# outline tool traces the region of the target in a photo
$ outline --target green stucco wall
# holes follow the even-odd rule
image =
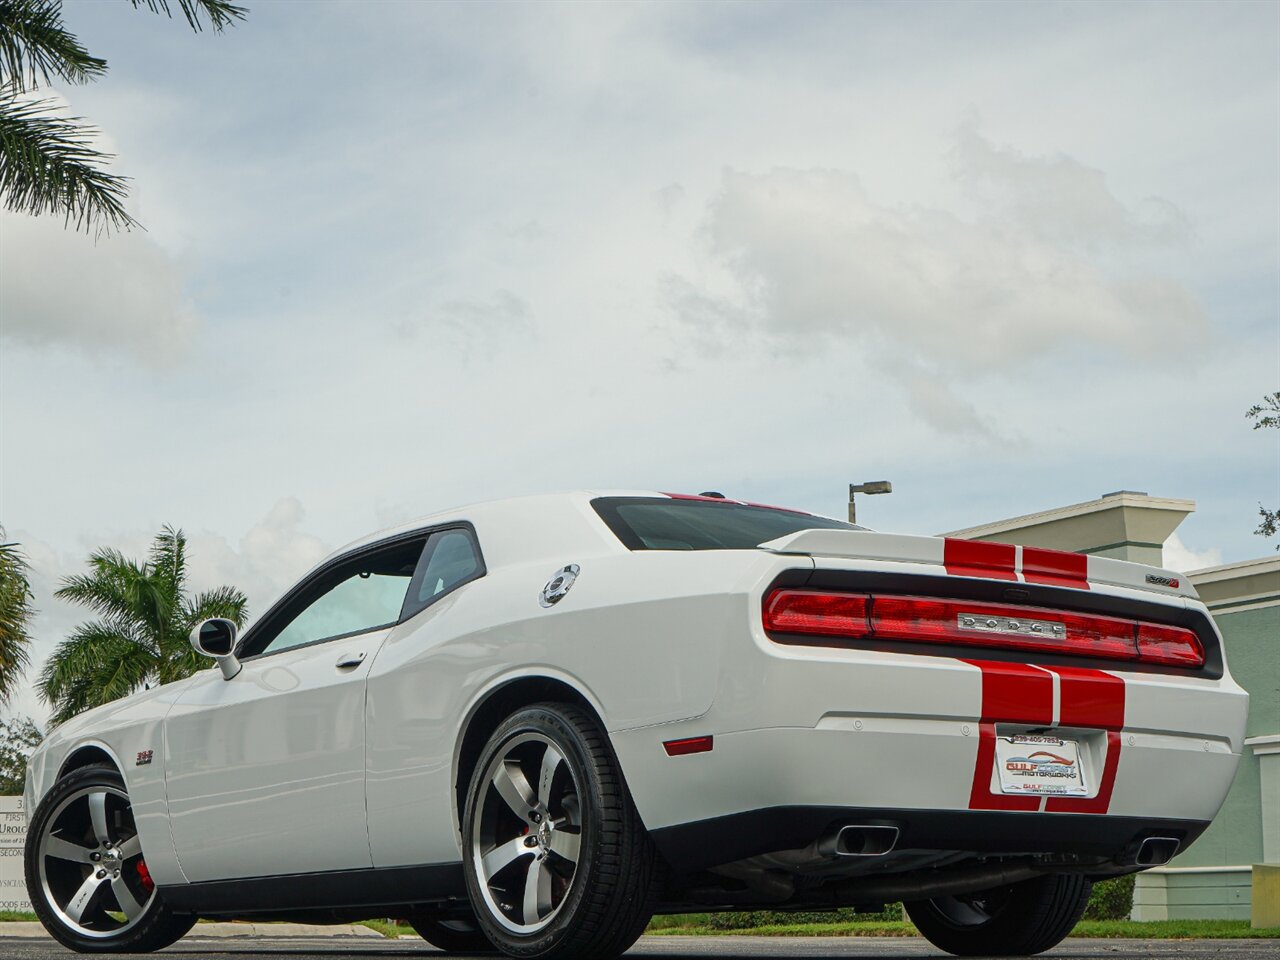
[[[1245,746],[1238,772],[1220,814],[1196,843],[1166,867],[1138,874],[1133,918],[1137,920],[1184,919],[1246,919],[1250,917],[1251,866],[1280,858],[1274,839],[1280,829],[1280,804],[1274,802],[1279,755],[1259,756]],[[1239,610],[1225,605],[1212,612],[1224,639],[1228,664],[1234,679],[1251,694],[1246,737],[1280,735],[1280,604]],[[1270,826],[1271,842],[1264,845],[1264,823]],[[1227,871],[1225,867],[1246,868]]]
[[[1228,664],[1233,676],[1251,695],[1246,737],[1280,734],[1280,605],[1234,612],[1226,610],[1213,613],[1225,641]],[[1264,862],[1260,759],[1246,746],[1234,783],[1222,811],[1205,833],[1190,849],[1170,864],[1175,867],[1241,865]],[[1271,816],[1280,815],[1278,811],[1270,811]]]

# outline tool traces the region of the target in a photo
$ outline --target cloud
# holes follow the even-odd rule
[[[1108,188],[1105,173],[1065,155],[1030,157],[1008,146],[997,147],[980,134],[977,124],[972,119],[959,126],[952,151],[956,179],[984,211],[983,219],[1038,241],[1091,252],[1136,244],[1173,244],[1187,242],[1192,236],[1190,221],[1174,204],[1160,197],[1147,197],[1131,207],[1121,202]]]
[[[1180,572],[1193,571],[1222,564],[1222,551],[1217,548],[1207,548],[1203,550],[1194,550],[1184,545],[1177,533],[1173,533],[1163,546],[1163,567]]]
[[[843,347],[898,379],[918,380],[922,372],[949,384],[1020,376],[1019,366],[1048,355],[1120,353],[1135,358],[1187,351],[1207,336],[1206,312],[1185,285],[1138,265],[1151,248],[1186,239],[1186,220],[1171,204],[1155,199],[1128,207],[1111,193],[1101,173],[1066,157],[1038,158],[995,147],[967,125],[955,136],[955,174],[971,196],[948,207],[908,207],[877,202],[856,175],[840,169],[777,168],[763,174],[727,170],[700,226],[708,263],[700,278],[672,272],[661,281],[661,295],[693,342],[712,355],[728,344],[761,342],[775,353],[803,358]],[[940,428],[980,429],[980,419],[962,407],[927,399],[917,384],[907,383],[914,407]]]
[[[506,290],[500,290],[487,299],[462,298],[446,300],[419,317],[408,316],[392,323],[393,331],[406,340],[426,335],[437,342],[442,338],[457,355],[468,358],[475,352],[490,352],[500,345],[514,340],[523,341],[532,336],[535,330],[532,311],[525,300]]]
[[[0,338],[12,343],[38,347],[69,347],[92,354],[105,350],[129,355],[157,368],[183,356],[198,325],[197,309],[186,291],[187,277],[184,267],[143,232],[116,234],[98,239],[65,228],[61,219],[0,212]]]

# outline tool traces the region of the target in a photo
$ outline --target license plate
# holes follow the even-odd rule
[[[1013,736],[996,738],[996,762],[1001,790],[1004,794],[1021,794],[1085,796],[1088,792],[1081,767],[1077,741],[1045,736]]]

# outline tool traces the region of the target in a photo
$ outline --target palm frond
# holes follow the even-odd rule
[[[89,557],[91,573],[87,575],[72,575],[64,578],[61,586],[55,593],[56,597],[83,605],[105,616],[126,619],[136,616],[141,585],[148,577],[147,569],[113,550],[100,550]]]
[[[102,548],[89,556],[90,573],[65,577],[56,596],[85,605],[99,615],[99,619],[81,624],[56,650],[44,667],[37,685],[44,699],[53,706],[56,723],[82,711],[133,692],[149,679],[165,683],[184,678],[208,665],[207,661],[192,650],[187,639],[190,629],[201,620],[221,615],[241,624],[246,620],[247,601],[237,589],[225,585],[189,598],[185,595],[186,571],[186,539],[181,530],[167,525],[153,541],[148,562],[141,564],[112,549]]]
[[[127,178],[101,169],[109,157],[92,146],[93,129],[84,125],[80,118],[59,116],[51,112],[57,108],[53,102],[24,99],[12,84],[0,92],[0,194],[7,209],[32,215],[61,212],[67,225],[74,221],[77,230],[126,230],[139,225],[124,209]]]
[[[233,21],[243,19],[247,13],[247,9],[225,0],[175,0],[192,30],[202,31],[202,14],[208,17],[211,25],[215,32],[220,32],[227,26],[232,25]],[[135,8],[145,8],[154,13],[162,13],[172,18],[171,0],[129,0]]]
[[[81,624],[55,650],[43,668],[37,686],[42,698],[54,708],[54,722],[60,722],[86,709],[109,702],[135,690],[156,672],[156,655],[137,636],[130,625],[105,619]]]
[[[0,83],[14,86],[19,90],[29,90],[42,82],[47,85],[55,78],[77,84],[87,82],[106,73],[106,61],[91,55],[63,25],[60,3],[53,0],[0,0]]]
[[[30,661],[31,638],[27,626],[34,612],[28,574],[29,568],[25,557],[16,544],[0,543],[0,704],[7,704],[15,691],[19,681]],[[4,539],[3,528],[0,528],[0,540]]]
[[[184,620],[192,627],[206,619],[217,617],[231,620],[239,627],[243,627],[248,615],[247,599],[241,591],[234,587],[222,586],[213,590],[202,592],[186,601],[184,608]]]
[[[168,592],[170,601],[177,607],[177,599],[181,594],[186,581],[186,539],[183,531],[166,524],[154,540],[150,555],[150,565],[157,578]]]

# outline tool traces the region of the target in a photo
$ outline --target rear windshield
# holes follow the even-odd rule
[[[683,550],[750,549],[774,539],[803,530],[816,528],[857,530],[866,529],[845,522],[778,508],[745,505],[731,501],[685,499],[609,497],[592,500],[593,507],[618,538],[631,550]]]

